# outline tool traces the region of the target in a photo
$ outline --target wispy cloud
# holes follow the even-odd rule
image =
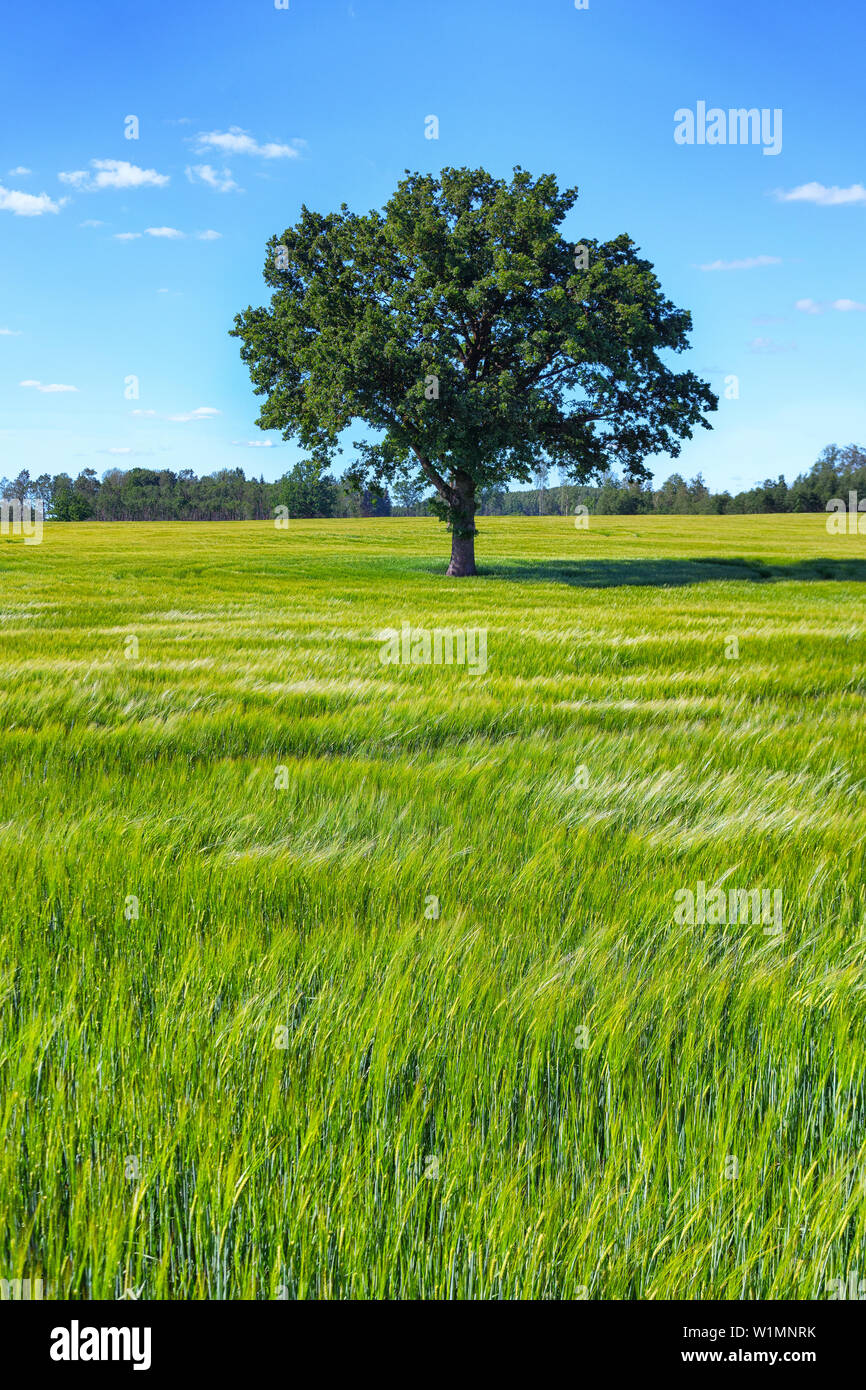
[[[29,217],[42,215],[46,213],[57,213],[68,200],[64,198],[54,201],[46,194],[35,195],[20,191],[7,189],[0,184],[0,210],[9,211],[16,215]]]
[[[27,379],[18,383],[22,387],[35,389],[42,393],[60,393],[77,392],[79,389],[71,385],[61,384],[44,384],[36,380]]]
[[[129,189],[148,186],[161,187],[169,184],[170,176],[161,174],[152,169],[144,169],[127,161],[107,159],[90,161],[91,170],[81,170],[58,173],[60,181],[80,191],[89,192],[107,189]]]
[[[866,312],[866,304],[847,298],[842,298],[829,302],[818,302],[810,298],[806,298],[797,301],[795,307],[798,311],[812,315],[819,315],[829,311],[845,312]]]
[[[269,440],[257,440],[251,441],[235,440],[231,442],[233,446],[256,448],[267,448],[276,447],[275,441]]]
[[[24,166],[17,166],[8,171],[8,177],[23,177],[31,174],[32,170]]]
[[[166,226],[145,228],[144,232],[126,232],[113,234],[115,239],[129,241],[147,236],[164,240],[175,240],[186,239],[190,236],[200,240],[211,241],[220,239],[222,234],[212,229],[189,234],[175,228]]]
[[[700,265],[699,269],[705,272],[746,270],[781,264],[781,258],[773,256],[759,255],[760,256],[728,261],[720,260]]]
[[[134,448],[130,446],[116,446],[98,450],[97,453],[105,455],[130,457],[128,456],[149,456],[154,452],[151,450],[143,450]]]
[[[754,353],[774,354],[797,350],[797,344],[793,342],[787,343],[778,343],[769,338],[763,337],[756,337],[749,343],[749,350]]]
[[[196,139],[197,150],[203,152],[212,149],[228,154],[257,156],[265,159],[298,158],[304,141],[294,140],[289,144],[270,142],[261,145],[246,131],[239,127],[232,126],[227,132],[214,131],[210,132],[200,132]]]
[[[826,186],[818,182],[811,182],[799,186],[789,191],[777,190],[775,196],[781,202],[805,202],[823,206],[833,206],[866,203],[866,187],[858,182],[846,188],[835,186]]]
[[[230,170],[226,167],[220,171],[209,164],[186,166],[186,175],[190,182],[195,182],[197,179],[216,191],[223,193],[234,191],[242,192],[243,191],[235,181]]]
[[[13,330],[6,328],[0,328],[0,336],[21,336],[21,331],[17,330]]]
[[[221,414],[220,410],[210,407],[199,407],[192,411],[183,413],[164,415],[152,410],[135,409],[130,413],[134,416],[142,418],[151,418],[183,423],[209,419]]]

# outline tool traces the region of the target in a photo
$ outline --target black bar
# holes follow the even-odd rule
[[[410,1348],[403,1372],[409,1380],[438,1373],[450,1380],[476,1371],[490,1377],[500,1363],[506,1375],[526,1356],[535,1362],[537,1378],[544,1379],[563,1358],[579,1380],[594,1366],[611,1373],[700,1379],[712,1366],[729,1373],[758,1366],[767,1374],[803,1369],[821,1381],[858,1363],[865,1325],[858,1299],[821,1302],[599,1302],[432,1305],[428,1303],[136,1302],[21,1302],[0,1304],[0,1325],[10,1362],[59,1382],[109,1375],[161,1382],[183,1373],[214,1374],[220,1382],[282,1364],[290,1382],[306,1380],[317,1363],[322,1374],[370,1375],[380,1369],[391,1377]],[[128,1353],[127,1359],[84,1360],[80,1353],[104,1347],[107,1358]],[[52,1360],[52,1347],[71,1356],[77,1347],[79,1360]],[[119,1329],[103,1339],[101,1329]]]

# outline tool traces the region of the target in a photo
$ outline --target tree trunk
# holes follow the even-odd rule
[[[447,576],[458,577],[476,576],[474,541],[474,533],[468,535],[458,534],[455,530],[452,534],[452,548],[451,559],[447,572]]]
[[[452,546],[451,559],[446,576],[465,577],[476,575],[475,556],[475,487],[473,479],[458,469],[454,479],[451,516]]]

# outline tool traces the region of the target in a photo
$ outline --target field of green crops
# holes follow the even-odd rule
[[[866,1048],[865,1033],[866,539],[827,535],[823,516],[684,518],[492,519],[481,522],[478,579],[445,580],[449,538],[436,521],[47,525],[41,546],[0,538],[0,927],[0,1109],[0,1278],[43,1278],[49,1297],[166,1299],[384,1298],[827,1298],[828,1281],[866,1272]],[[381,664],[382,631],[412,627],[487,630],[487,666]],[[717,884],[782,893],[782,930],[753,922],[677,921],[677,893]]]

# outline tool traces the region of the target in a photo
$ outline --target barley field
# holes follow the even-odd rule
[[[44,1279],[48,1297],[174,1299],[808,1299],[866,1266],[866,1045],[864,1041],[865,539],[827,534],[823,516],[634,518],[482,519],[478,579],[446,581],[448,535],[428,520],[202,524],[47,524],[41,546],[0,539],[3,782],[0,794],[0,1083],[5,1142],[0,1160],[0,1276]],[[403,626],[486,631],[486,667],[381,662],[382,631]],[[781,894],[780,921],[684,920],[676,905],[703,886]]]

